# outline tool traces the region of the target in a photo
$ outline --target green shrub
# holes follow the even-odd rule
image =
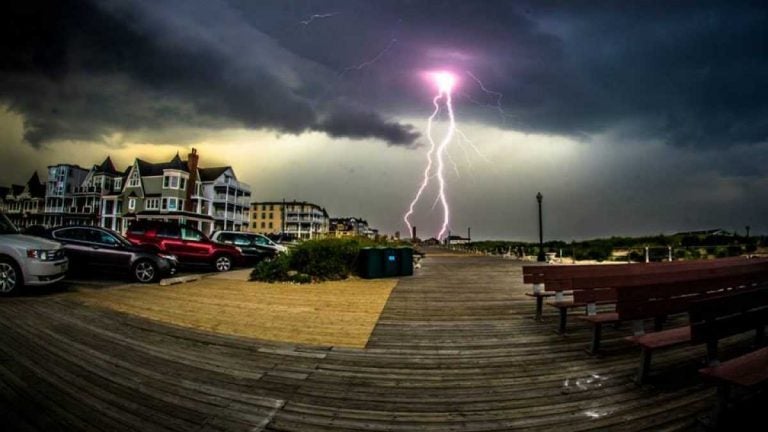
[[[336,280],[348,278],[354,271],[361,246],[361,242],[357,239],[323,239],[306,241],[300,244],[291,252],[290,269],[309,275],[320,280]]]
[[[269,282],[284,281],[289,279],[288,273],[290,269],[290,255],[281,254],[270,260],[265,260],[258,263],[251,273],[250,278],[253,281],[262,281]]]

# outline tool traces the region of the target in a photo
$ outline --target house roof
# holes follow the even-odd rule
[[[114,165],[109,156],[99,165],[95,166],[95,173],[104,174],[118,175],[122,174],[115,169]]]
[[[40,180],[37,171],[35,171],[27,183],[28,190],[31,196],[37,198],[41,198],[45,197],[45,186]]]
[[[11,185],[11,189],[14,196],[17,196],[24,192],[24,191],[26,187],[22,185],[18,185],[15,184]]]
[[[223,167],[202,168],[198,168],[199,176],[201,182],[209,181],[213,181],[222,175],[226,171],[232,167],[228,166],[225,166]]]
[[[0,199],[4,199],[8,194],[10,190],[10,188],[2,186],[0,186]]]
[[[137,164],[138,164],[141,176],[158,176],[162,175],[164,170],[171,169],[189,172],[188,167],[186,162],[181,160],[178,154],[170,161],[162,163],[151,163],[140,159],[136,159]]]

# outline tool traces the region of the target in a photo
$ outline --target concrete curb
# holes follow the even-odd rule
[[[162,279],[159,283],[160,286],[166,286],[200,280],[206,275],[200,274],[194,275],[189,275]]]

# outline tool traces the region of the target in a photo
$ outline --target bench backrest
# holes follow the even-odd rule
[[[535,265],[523,266],[523,283],[544,283],[548,280],[564,279],[574,277],[619,275],[626,274],[639,274],[667,269],[692,269],[716,266],[741,261],[747,261],[746,257],[733,257],[709,260],[680,261],[664,262],[623,264],[600,264],[578,265]]]
[[[768,270],[763,266],[755,266],[747,269],[742,268],[729,274],[722,272],[718,274],[702,274],[697,277],[643,285],[635,285],[616,288],[616,310],[621,320],[635,320],[663,316],[687,311],[693,302],[705,299],[717,297],[727,293],[745,289],[751,289],[768,285]]]
[[[719,339],[751,330],[763,328],[768,324],[768,287],[759,289],[751,289],[741,290],[724,295],[716,296],[703,300],[698,300],[691,303],[689,309],[692,341],[700,343]]]
[[[717,262],[707,266],[693,267],[659,267],[642,271],[630,271],[620,274],[582,276],[556,280],[547,280],[544,286],[545,290],[550,291],[579,290],[601,288],[617,288],[625,286],[647,285],[719,276],[737,275],[752,272],[756,268],[768,269],[768,259],[743,259],[736,261],[725,261]]]

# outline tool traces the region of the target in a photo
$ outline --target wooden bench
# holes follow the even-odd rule
[[[586,313],[590,315],[590,304],[603,305],[615,303],[615,297],[608,293],[592,297],[591,291],[637,284],[640,279],[646,283],[662,282],[669,279],[667,274],[692,272],[750,264],[758,261],[740,257],[733,258],[684,262],[674,262],[622,265],[553,266],[551,267],[579,267],[571,270],[559,268],[545,271],[541,269],[529,271],[528,281],[541,281],[540,289],[544,289],[537,296],[537,320],[541,315],[541,305],[544,297],[552,297],[553,291],[555,299],[547,304],[558,309],[559,315],[558,333],[565,333],[569,309],[585,307]],[[573,293],[573,299],[565,299],[565,293]],[[584,291],[578,298],[575,293]],[[530,266],[537,269],[546,266]]]
[[[616,312],[620,321],[633,321],[633,328],[635,335],[625,339],[641,347],[641,356],[637,376],[637,382],[642,384],[646,380],[651,364],[652,353],[657,350],[685,344],[701,342],[694,330],[700,321],[699,312],[702,304],[714,305],[714,309],[718,311],[719,303],[735,294],[768,287],[768,267],[764,262],[751,267],[738,267],[729,274],[722,269],[714,275],[703,275],[694,279],[682,279],[660,284],[631,286],[617,289],[617,301]],[[689,311],[689,320],[691,325],[683,327],[649,333],[645,333],[644,319],[654,319],[656,323],[655,329],[659,330],[659,322],[668,316]],[[708,344],[709,359],[716,358],[716,350]],[[713,298],[715,303],[696,303]]]
[[[710,366],[699,370],[704,378],[717,383],[717,399],[712,416],[713,425],[717,426],[727,411],[731,390],[734,386],[746,389],[752,389],[768,381],[768,347],[763,347],[765,343],[765,329],[768,324],[768,289],[741,292],[722,298],[693,304],[690,312],[691,322],[691,337],[693,342],[707,343],[707,355]],[[755,330],[755,350],[719,364],[717,349],[718,339],[751,330]]]

